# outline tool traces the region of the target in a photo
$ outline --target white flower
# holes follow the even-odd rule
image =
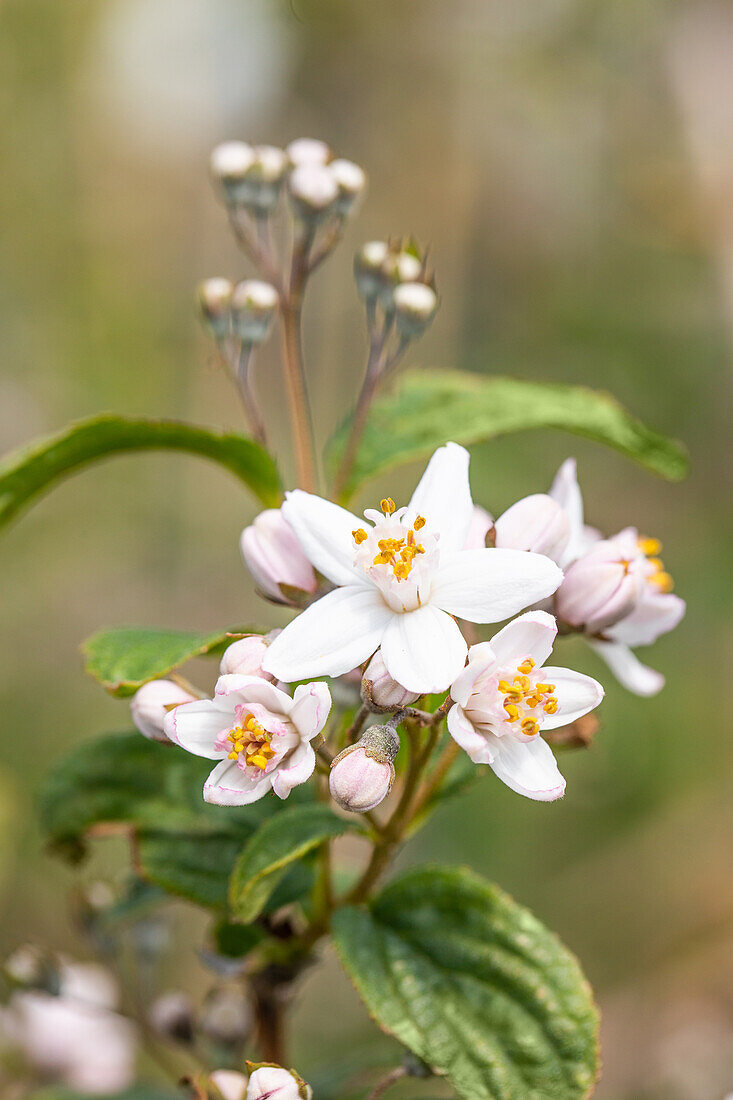
[[[495,521],[495,546],[499,548],[510,548],[544,554],[557,562],[561,560],[570,536],[570,523],[566,513],[559,503],[547,494],[534,494],[516,502]]]
[[[501,621],[554,592],[563,575],[547,557],[513,550],[464,549],[474,513],[468,478],[469,455],[464,448],[451,443],[435,452],[407,508],[396,509],[392,499],[382,500],[382,511],[366,510],[367,526],[344,508],[299,490],[289,493],[281,511],[314,567],[338,587],[310,606],[283,630],[272,644],[262,666],[281,680],[294,681],[317,675],[341,676],[369,658],[379,648],[390,676],[408,690],[421,694],[446,689],[465,664],[467,645],[453,616],[477,623]]]
[[[261,677],[230,674],[219,677],[213,700],[199,700],[176,707],[166,718],[166,733],[170,739],[191,753],[220,762],[209,775],[202,791],[207,802],[229,806],[249,804],[260,799],[271,789],[282,799],[287,798],[292,788],[307,781],[315,768],[315,754],[310,742],[323,728],[331,708],[331,697],[324,682],[298,686],[293,698]]]
[[[455,702],[448,715],[448,732],[476,764],[488,764],[499,778],[513,790],[535,800],[548,801],[562,797],[566,782],[559,771],[551,749],[542,739],[541,732],[571,723],[598,705],[604,696],[603,688],[592,678],[566,668],[542,666],[550,655],[557,630],[555,620],[544,611],[531,611],[513,620],[490,640],[471,647],[467,666],[451,686],[451,695]]]
[[[131,717],[138,730],[148,739],[164,742],[169,741],[164,731],[165,717],[171,707],[194,700],[195,696],[171,680],[164,679],[150,681],[142,686],[130,700]]]

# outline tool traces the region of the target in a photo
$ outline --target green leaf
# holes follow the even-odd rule
[[[339,836],[354,826],[336,815],[325,805],[297,806],[285,810],[263,823],[249,841],[237,860],[232,875],[229,893],[230,910],[234,918],[246,923],[255,919],[263,909],[288,867],[328,839]]]
[[[239,635],[240,631],[207,633],[177,630],[122,627],[98,632],[85,641],[81,648],[86,660],[86,671],[114,695],[121,697],[132,695],[145,682],[163,676],[195,657],[208,654],[219,655]],[[247,627],[247,632],[252,633],[253,629]]]
[[[0,526],[7,524],[28,505],[63,479],[97,461],[114,455],[150,450],[169,450],[190,453],[218,462],[241,480],[267,507],[276,506],[281,498],[281,483],[273,457],[253,440],[239,434],[218,432],[177,421],[134,419],[111,415],[102,415],[73,423],[62,431],[12,453],[0,465]]]
[[[117,1093],[96,1094],[84,1093],[61,1087],[57,1088],[53,1086],[34,1091],[29,1095],[28,1100],[180,1100],[181,1092],[150,1085],[138,1084]]]
[[[367,908],[348,907],[333,914],[333,931],[339,955],[372,1016],[381,1026],[441,1074],[445,1074],[459,1095],[467,1100],[576,1100],[589,1094],[596,1078],[598,1017],[589,988],[574,957],[537,919],[496,887],[463,868],[421,868],[408,873],[388,886]]]
[[[394,466],[429,455],[437,447],[451,440],[468,445],[509,433],[534,428],[556,428],[609,445],[672,481],[684,477],[689,466],[683,446],[652,430],[631,415],[611,395],[579,386],[532,382],[509,378],[488,378],[460,371],[411,371],[403,375],[394,389],[375,400],[343,495],[346,500],[365,481]],[[347,420],[329,444],[328,463],[335,470],[343,453],[350,424]]]

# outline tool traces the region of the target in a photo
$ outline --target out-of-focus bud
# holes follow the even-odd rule
[[[234,287],[231,297],[231,317],[233,334],[244,342],[250,344],[259,344],[268,337],[279,301],[278,293],[272,285],[263,281],[250,279],[240,282]]]
[[[346,215],[354,213],[366,189],[366,174],[359,165],[344,159],[337,159],[330,163],[329,168],[338,186],[339,195],[336,208],[339,214]]]
[[[311,1100],[313,1094],[311,1089],[295,1071],[285,1069],[275,1065],[261,1064],[251,1071],[245,1100]],[[250,1068],[253,1064],[247,1063]]]
[[[497,548],[530,551],[548,556],[555,561],[559,561],[570,537],[570,521],[567,513],[553,498],[545,494],[533,494],[516,502],[497,519],[495,524],[496,534],[495,544]]]
[[[318,139],[306,138],[299,138],[290,142],[285,151],[293,167],[306,164],[326,165],[332,156],[330,147],[324,142]]]
[[[407,282],[394,288],[392,299],[398,331],[405,338],[412,339],[422,334],[434,318],[438,305],[438,299],[434,290],[428,285],[417,282]]]
[[[389,674],[379,649],[372,658],[363,676],[361,684],[361,693],[363,702],[374,712],[387,712],[411,705],[419,698],[418,694],[410,692],[392,678]]]
[[[379,293],[383,285],[384,279],[382,271],[385,262],[389,254],[389,247],[385,241],[372,241],[365,244],[357,253],[354,260],[354,273],[358,295],[365,300],[373,300]]]
[[[57,996],[61,985],[61,977],[58,960],[32,944],[25,944],[15,950],[5,961],[2,968],[5,975],[13,984],[24,988],[41,990]]]
[[[573,627],[595,634],[617,623],[633,610],[641,593],[644,580],[635,563],[623,557],[621,549],[611,540],[604,540],[596,545],[585,555],[569,567],[555,597],[557,614],[561,621]]]
[[[269,509],[259,514],[251,525],[243,531],[240,542],[243,559],[256,584],[263,595],[279,603],[297,604],[304,594],[312,594],[317,590],[318,582],[313,567],[305,555],[295,534],[278,509]]]
[[[463,549],[482,549],[495,546],[495,529],[493,517],[482,506],[474,505],[471,521]]]
[[[209,1081],[221,1096],[223,1100],[245,1100],[248,1081],[246,1075],[234,1070],[216,1070],[210,1074]]]
[[[418,281],[422,275],[423,267],[421,259],[411,252],[403,250],[398,252],[390,252],[384,264],[383,271],[385,278],[394,284],[409,283]]]
[[[164,732],[164,723],[166,715],[173,706],[193,701],[196,697],[172,681],[163,679],[151,681],[145,684],[135,693],[130,702],[131,716],[136,727],[148,739],[164,742],[169,741]]]
[[[246,143],[239,141],[228,141],[215,147],[210,157],[210,168],[212,179],[222,192],[226,202],[239,206],[246,200],[247,188],[246,177],[256,160],[255,151]]]
[[[180,991],[171,991],[160,996],[153,1002],[149,1010],[149,1021],[154,1030],[163,1037],[172,1041],[185,1045],[191,1044],[195,1038],[194,1017],[194,1009],[190,998],[184,993]]]
[[[198,289],[198,301],[204,323],[209,326],[215,338],[221,339],[229,335],[231,324],[231,304],[234,287],[230,280],[222,277],[213,277],[200,283]]]
[[[339,196],[339,186],[329,166],[313,163],[307,163],[296,166],[290,175],[288,184],[290,196],[295,213],[305,221],[319,220],[330,213]]]
[[[270,681],[275,679],[261,668],[269,645],[280,631],[276,630],[266,635],[249,635],[234,642],[225,650],[220,663],[220,675],[235,674],[257,676]]]
[[[393,762],[399,749],[399,737],[391,726],[373,726],[366,731],[357,744],[346,748],[333,759],[329,780],[331,795],[342,809],[355,813],[364,813],[378,806],[388,795],[394,780],[395,772]]]
[[[233,986],[226,986],[213,990],[202,1007],[198,1022],[198,1029],[209,1039],[224,1046],[237,1046],[245,1040],[251,1031],[253,1020],[252,1008],[248,999],[241,988]]]

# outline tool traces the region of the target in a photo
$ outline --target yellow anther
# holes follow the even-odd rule
[[[513,690],[511,686],[507,680],[500,680],[498,683],[498,690],[503,694],[509,693]]]
[[[418,515],[415,520],[414,525],[414,530],[420,530],[426,524],[426,520],[422,515]]]
[[[671,592],[674,587],[673,577],[668,573],[664,571],[661,571],[649,577],[649,581],[659,588],[662,592],[667,593]]]
[[[544,712],[550,715],[555,714],[558,709],[558,700],[554,697],[549,698],[543,708]]]
[[[267,765],[267,757],[263,754],[254,754],[248,758],[248,764],[253,765],[263,770]]]
[[[386,514],[389,515],[393,514],[396,508],[394,500],[390,497],[381,500],[380,505],[381,510]]]
[[[239,753],[237,751],[233,751],[228,754],[228,759],[231,760],[236,760],[238,757]]]
[[[539,722],[534,718],[524,718],[520,724],[522,730],[525,735],[532,736],[536,735],[539,730]]]
[[[540,696],[536,695],[532,695],[525,699],[526,706],[532,709],[536,708],[542,700]]]
[[[406,579],[408,577],[411,570],[411,564],[408,562],[399,562],[394,565],[394,574],[398,581]]]
[[[532,658],[528,658],[518,665],[517,671],[526,675],[530,673],[535,666],[535,662]]]
[[[505,702],[504,707],[508,715],[507,720],[508,722],[512,722],[517,720],[519,716],[519,711],[517,706],[513,704]]]
[[[410,547],[415,547],[416,539],[415,541],[414,529],[409,529],[407,536],[407,545]]]
[[[643,536],[638,539],[637,545],[643,554],[654,557],[660,554],[662,547],[662,543],[658,539],[651,537],[645,537]]]
[[[555,684],[543,683],[538,683],[535,689],[537,693],[544,694],[549,694],[553,692],[555,688]]]
[[[365,541],[368,537],[367,533],[362,527],[353,531],[352,532],[352,536],[357,545],[359,545]]]

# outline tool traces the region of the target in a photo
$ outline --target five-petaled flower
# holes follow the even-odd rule
[[[464,549],[474,513],[468,478],[469,455],[463,447],[450,443],[435,452],[407,508],[396,508],[390,497],[382,501],[382,511],[366,510],[366,525],[350,512],[322,498],[297,490],[288,494],[282,513],[314,567],[337,587],[292,621],[271,644],[262,667],[284,682],[320,675],[340,676],[366,661],[379,647],[389,675],[406,689],[422,694],[446,689],[464,666],[468,647],[455,618],[477,623],[499,622],[555,592],[563,576],[556,564],[543,555],[514,550]]]
[[[315,769],[315,752],[310,742],[322,731],[331,707],[331,697],[326,683],[313,683],[299,686],[292,697],[261,677],[230,674],[219,677],[213,698],[179,705],[166,717],[166,733],[170,739],[191,753],[219,761],[204,784],[204,800],[221,805],[245,805],[258,800],[271,789],[282,799],[287,798],[291,790],[309,779]]]
[[[550,748],[541,736],[541,732],[571,723],[598,705],[604,696],[603,688],[594,679],[569,669],[543,666],[551,652],[558,628],[553,617],[542,611],[529,611],[506,626],[490,640],[470,647],[468,664],[451,686],[451,696],[455,702],[448,715],[448,731],[476,764],[488,764],[499,778],[514,791],[536,800],[549,801],[563,796],[565,783]]]

